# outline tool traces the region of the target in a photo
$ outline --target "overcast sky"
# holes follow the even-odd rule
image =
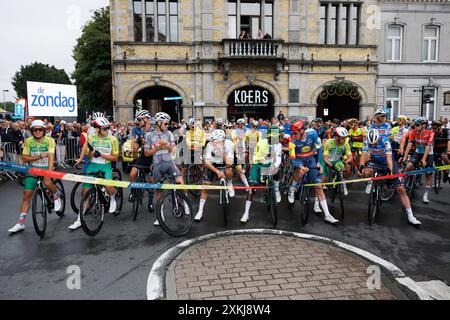
[[[43,0],[37,1],[23,0],[5,1],[1,0],[0,5],[0,101],[3,102],[3,90],[7,88],[6,101],[12,101],[17,96],[11,85],[11,79],[20,66],[29,64],[35,61],[54,66],[59,69],[64,69],[70,76],[74,69],[75,62],[72,57],[72,50],[81,34],[82,27],[91,18],[91,11],[109,5],[109,0]]]

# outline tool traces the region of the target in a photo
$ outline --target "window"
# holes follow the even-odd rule
[[[269,35],[271,38],[273,35],[273,1],[269,0],[262,0],[258,1],[254,0],[228,0],[228,38],[236,38],[244,31],[253,39],[263,38],[265,34]],[[237,15],[239,11],[241,15]]]
[[[143,40],[142,19],[142,12],[143,14],[142,5],[142,1],[133,1],[134,21],[134,40],[137,41],[141,41]]]
[[[348,44],[355,45],[359,44],[360,33],[359,29],[360,17],[360,4],[334,3],[321,3],[319,10],[319,44]]]
[[[403,29],[401,26],[395,25],[390,25],[389,27],[388,25],[387,42],[387,61],[401,61],[402,49],[402,45]]]
[[[386,107],[388,107],[390,120],[393,120],[397,118],[397,117],[400,113],[400,89],[396,88],[388,88],[386,91]]]
[[[428,103],[424,103],[424,107],[425,115],[424,115],[428,120],[432,120],[435,119],[436,102],[435,98],[437,89],[435,88],[428,88],[427,87],[426,92],[430,94],[430,96],[428,100]]]
[[[178,0],[156,0],[138,1],[133,1],[134,17],[134,37],[135,41],[142,42],[142,41],[153,42],[155,41],[160,42],[175,42],[179,41],[178,28]],[[145,16],[144,27],[143,24],[143,11],[142,4],[145,3]],[[145,30],[145,34],[143,34],[143,30]]]
[[[438,61],[438,55],[439,33],[439,27],[433,26],[426,26],[424,30],[423,53],[423,61],[426,62],[434,62]]]

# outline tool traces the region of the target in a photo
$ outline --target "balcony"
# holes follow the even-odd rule
[[[280,40],[264,40],[242,39],[224,39],[222,43],[224,47],[224,54],[223,58],[244,59],[252,59],[256,58],[269,59],[284,58],[282,54],[282,45],[284,41]]]

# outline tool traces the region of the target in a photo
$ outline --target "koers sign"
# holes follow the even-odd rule
[[[32,82],[27,82],[29,116],[36,116],[40,117],[44,116],[65,117],[78,117],[77,98],[77,93],[76,86],[46,83]]]
[[[234,103],[236,107],[252,107],[267,106],[269,102],[269,93],[267,90],[259,89],[245,89],[241,90],[234,90]]]

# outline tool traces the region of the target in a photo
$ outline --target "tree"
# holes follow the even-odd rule
[[[81,110],[87,108],[91,111],[101,111],[112,114],[112,83],[111,60],[110,19],[110,15],[109,6],[93,12],[92,19],[84,26],[81,37],[78,39],[73,51],[73,57],[76,61],[75,70],[72,76],[77,86]]]
[[[70,79],[66,72],[62,69],[58,69],[53,66],[36,62],[25,66],[21,66],[19,71],[17,71],[12,79],[12,84],[19,98],[27,98],[27,81],[31,81],[52,83],[67,84],[71,84]]]

